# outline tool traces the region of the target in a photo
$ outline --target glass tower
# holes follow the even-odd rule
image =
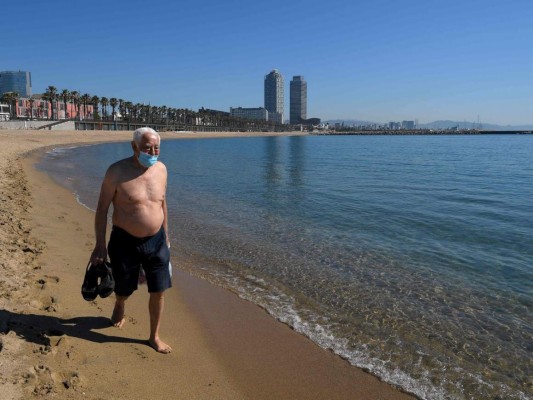
[[[31,73],[22,71],[2,71],[0,74],[0,96],[5,93],[10,92],[15,92],[21,97],[29,97],[32,95],[31,88],[32,88],[31,81]]]
[[[307,84],[303,76],[294,76],[290,84],[290,124],[300,124],[302,121],[307,119]]]
[[[264,83],[264,107],[269,113],[269,119],[273,119],[277,122],[283,123],[284,104],[284,82],[283,77],[277,69],[275,69],[265,76]]]

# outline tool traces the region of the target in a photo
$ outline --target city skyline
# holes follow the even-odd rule
[[[409,1],[362,0],[356,3],[336,0],[327,4],[313,0],[298,5],[273,0],[268,8],[240,1],[173,2],[157,0],[149,3],[116,1],[109,3],[97,0],[89,6],[73,7],[73,3],[59,0],[53,4],[9,2],[2,6],[3,14],[12,16],[1,23],[0,32],[4,38],[0,52],[0,71],[32,71],[33,93],[41,93],[50,85],[110,97],[126,98],[139,102],[194,109],[205,108],[227,110],[237,104],[258,107],[263,104],[261,76],[276,67],[286,78],[302,74],[314,87],[308,98],[308,114],[325,120],[348,119],[382,122],[418,119],[421,124],[437,120],[475,121],[505,125],[533,124],[533,75],[530,71],[533,55],[529,48],[533,38],[533,3],[527,1],[489,2],[478,0],[416,3]],[[285,102],[284,115],[289,115],[289,102]]]

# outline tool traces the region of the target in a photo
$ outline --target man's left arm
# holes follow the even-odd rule
[[[164,195],[162,205],[163,213],[164,217],[163,224],[163,228],[165,232],[167,240],[167,245],[170,249],[170,242],[168,228],[168,219],[167,202],[166,198],[167,188],[167,171],[165,166],[164,169]]]
[[[163,201],[163,209],[164,217],[163,224],[163,228],[165,232],[167,240],[167,246],[170,247],[170,243],[168,231],[167,212],[166,196],[165,199]]]

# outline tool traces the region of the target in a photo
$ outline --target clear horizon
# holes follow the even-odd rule
[[[266,4],[238,0],[213,2],[123,1],[85,3],[59,0],[53,3],[9,2],[2,7],[5,18],[0,27],[2,38],[0,69],[31,71],[33,93],[42,93],[49,86],[136,102],[197,110],[202,107],[227,111],[232,107],[263,107],[263,77],[273,69],[279,69],[285,80],[285,119],[289,113],[289,83],[293,76],[302,75],[308,83],[308,117],[381,122],[411,120],[427,123],[438,120],[470,121],[503,125],[533,125],[533,53],[529,50],[533,39],[533,3],[523,0],[500,2],[450,0],[444,3],[434,0],[424,2],[376,0],[320,2],[316,0],[290,3],[274,0]]]

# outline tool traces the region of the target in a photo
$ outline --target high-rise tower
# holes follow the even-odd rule
[[[265,76],[264,83],[264,104],[266,109],[269,113],[268,119],[276,122],[283,123],[284,105],[284,82],[283,77],[277,69],[275,69]]]
[[[29,97],[32,95],[31,88],[31,73],[22,71],[2,71],[0,74],[0,96],[5,93],[10,92],[15,92],[21,97]]]
[[[307,118],[307,84],[303,76],[294,76],[290,84],[290,124],[298,124]]]

